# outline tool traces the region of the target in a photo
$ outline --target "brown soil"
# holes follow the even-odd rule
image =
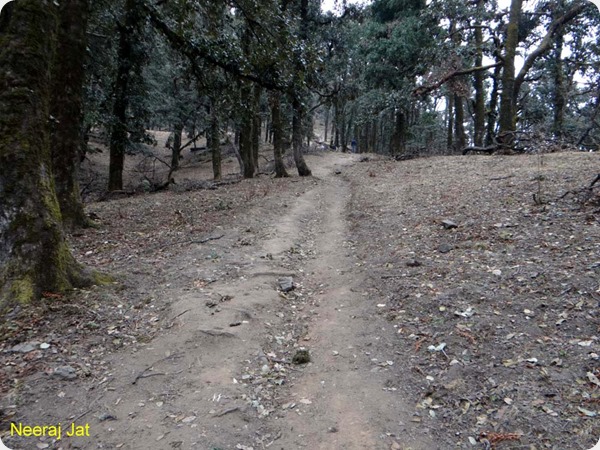
[[[99,226],[72,237],[77,258],[88,266],[118,276],[114,284],[74,293],[67,298],[49,295],[33,310],[14,312],[3,330],[1,438],[9,448],[152,449],[438,449],[461,448],[534,449],[591,449],[600,435],[599,299],[600,229],[597,194],[578,191],[600,170],[596,155],[567,153],[532,156],[480,156],[432,158],[398,162],[372,156],[322,153],[307,157],[315,177],[276,180],[266,176],[205,190],[190,182],[178,191],[144,194],[88,205]],[[90,424],[90,438],[10,437],[10,421],[32,425]],[[209,163],[190,165],[189,179],[209,179]],[[61,380],[53,370],[66,365],[76,369],[76,380]],[[292,275],[296,289],[285,294],[278,289],[278,278]],[[297,365],[292,358],[303,348],[309,351],[310,363]],[[8,352],[20,343],[33,343],[36,349],[26,353]],[[232,159],[225,173],[237,171]]]

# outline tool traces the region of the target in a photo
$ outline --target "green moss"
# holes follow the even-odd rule
[[[14,281],[13,281],[11,285],[11,295],[12,299],[22,304],[26,304],[31,302],[34,298],[34,284],[32,279],[29,275],[22,278]]]
[[[111,275],[99,272],[94,272],[92,276],[94,284],[99,286],[108,285],[113,283],[117,280],[112,276]]]

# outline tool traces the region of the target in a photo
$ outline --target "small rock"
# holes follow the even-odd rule
[[[390,449],[391,450],[401,450],[401,447],[399,443],[398,445],[398,443],[394,441],[391,446]]]
[[[297,365],[301,364],[305,364],[311,361],[310,355],[308,350],[298,350],[294,355],[292,359],[292,362]]]
[[[107,412],[103,413],[97,418],[101,421],[113,420],[117,420],[117,417],[110,413]]]
[[[183,423],[190,423],[196,420],[196,416],[189,416],[184,418],[180,421]]]
[[[428,351],[433,352],[441,352],[445,349],[447,344],[446,343],[442,343],[437,346],[433,345],[431,345],[428,347]]]
[[[339,169],[337,169],[333,172],[337,175],[338,175],[342,173],[343,172]]]
[[[439,245],[437,249],[438,252],[444,254],[449,252],[454,249],[453,248],[452,246],[446,243],[442,243],[444,244]]]
[[[406,266],[409,267],[418,267],[422,266],[422,263],[419,261],[415,259],[416,260],[411,260],[406,262]]]
[[[334,426],[328,428],[328,432],[332,433],[336,433],[338,432],[338,428]]]
[[[278,279],[279,286],[282,292],[286,293],[291,291],[295,288],[292,277],[283,277]]]
[[[441,223],[445,230],[446,229],[453,229],[458,227],[458,225],[454,222],[450,220],[446,219],[441,222]]]
[[[29,342],[25,343],[17,344],[10,349],[11,352],[22,353],[28,353],[34,350],[38,347],[39,343],[37,342]]]
[[[228,325],[231,327],[236,327],[241,325],[243,323],[240,321],[235,321],[237,322],[233,322]]]
[[[61,366],[54,369],[52,376],[65,380],[73,380],[77,378],[76,371],[73,367],[69,366]]]

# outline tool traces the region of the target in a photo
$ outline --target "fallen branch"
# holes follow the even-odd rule
[[[146,378],[153,376],[162,375],[166,375],[163,373],[159,373],[159,372],[148,374],[147,372],[151,369],[157,364],[166,360],[170,359],[174,357],[179,356],[179,353],[175,353],[159,360],[148,366],[136,375],[136,376],[132,382],[135,385],[139,379]]]
[[[507,179],[514,177],[514,175],[507,175],[509,176],[497,177],[491,178],[488,180],[493,181],[497,181]]]
[[[190,311],[190,309],[188,309],[186,310],[181,313],[177,315],[173,318],[170,320],[172,321],[176,319]]]
[[[236,337],[235,334],[223,331],[217,330],[206,330],[200,329],[199,332],[206,334],[213,337]]]
[[[491,154],[495,151],[499,149],[499,146],[495,145],[490,145],[492,146],[481,147],[473,146],[464,148],[462,152],[463,155],[466,155],[471,152],[479,152]]]
[[[238,411],[241,408],[237,407],[232,407],[214,415],[213,417],[221,417],[234,412]]]
[[[226,235],[223,234],[218,236],[213,237],[209,237],[204,239],[198,240],[194,240],[190,242],[194,243],[198,243],[202,244],[213,240],[217,240],[222,238]]]
[[[189,309],[186,310],[172,318],[169,322],[169,324],[167,327],[167,329],[171,328],[173,326],[175,319],[176,319],[182,316],[191,310]]]
[[[190,244],[203,244],[207,242],[220,239],[224,237],[225,236],[223,233],[222,235],[204,238],[199,240],[191,239],[177,242],[173,242],[165,244],[159,247],[160,251],[161,250],[165,248],[177,245]]]

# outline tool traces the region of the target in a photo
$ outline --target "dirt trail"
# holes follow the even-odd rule
[[[375,344],[379,326],[377,320],[369,317],[369,309],[373,307],[361,290],[361,277],[355,269],[355,260],[350,256],[346,213],[351,194],[349,183],[340,177],[331,176],[331,166],[320,166],[316,175],[326,180],[324,185],[308,194],[311,201],[299,201],[312,217],[310,224],[315,257],[306,267],[307,275],[319,289],[316,299],[320,307],[317,319],[312,323],[306,339],[310,344],[313,364],[291,389],[293,396],[311,400],[311,407],[302,414],[288,414],[284,423],[284,435],[278,444],[281,448],[338,449],[390,449],[390,442],[386,433],[409,424],[408,409],[402,400],[383,390],[385,379],[371,361],[380,349]],[[398,440],[413,449],[433,449],[435,445],[423,438],[418,440],[408,432]]]
[[[79,258],[98,270],[123,274],[124,283],[77,294],[76,304],[48,302],[40,320],[4,345],[4,379],[16,380],[0,403],[0,434],[8,448],[168,450],[173,448],[211,450],[313,449],[332,450],[433,450],[453,448],[489,448],[495,440],[498,449],[536,448],[569,449],[590,448],[597,440],[598,364],[599,199],[578,188],[589,183],[590,167],[598,167],[595,155],[575,154],[511,157],[448,157],[399,162],[369,155],[370,161],[358,162],[359,156],[327,152],[307,157],[315,178],[275,180],[265,177],[218,189],[160,193],[89,205],[102,222],[75,241]],[[90,436],[55,440],[50,437],[11,437],[6,430],[10,420],[32,425],[90,425]],[[285,294],[278,289],[278,278],[292,276],[296,289]],[[18,353],[13,345],[49,343],[46,349]],[[56,367],[68,365],[77,373],[70,380],[56,376]],[[295,364],[292,359],[302,350],[310,351],[310,364]],[[441,226],[443,218],[457,222],[455,227]]]
[[[227,284],[216,282],[206,289],[211,293],[234,298],[220,306],[221,312],[212,316],[199,293],[171,292],[177,300],[172,307],[175,325],[173,332],[155,339],[143,352],[117,357],[121,367],[103,401],[109,411],[121,420],[108,423],[104,430],[111,431],[113,444],[132,449],[163,448],[161,442],[192,448],[230,448],[272,443],[281,449],[365,449],[390,448],[391,442],[387,434],[411,422],[401,399],[383,390],[385,373],[372,372],[379,369],[371,360],[378,357],[376,328],[367,311],[366,298],[360,290],[360,277],[356,277],[347,239],[346,208],[351,195],[349,184],[333,172],[354,161],[349,155],[330,154],[315,164],[315,176],[322,181],[317,187],[291,201],[275,224],[264,224],[270,231],[266,240],[244,255],[235,255],[243,268],[238,279]],[[292,384],[276,392],[282,399],[273,401],[275,412],[263,419],[256,418],[260,411],[248,407],[248,387],[241,378],[244,365],[265,362],[262,346],[270,328],[285,329],[286,323],[276,315],[281,299],[274,288],[275,279],[284,275],[292,275],[306,285],[315,287],[315,294],[311,301],[317,305],[302,344],[310,349],[312,361],[305,369],[292,369]],[[302,248],[313,256],[296,264],[284,261],[289,248]],[[427,442],[418,445],[411,437],[403,436],[401,443],[414,448],[436,448]],[[279,415],[277,406],[294,401],[298,406]],[[228,326],[242,321],[239,327]]]
[[[386,389],[387,364],[400,364],[393,360],[393,349],[381,347],[378,335],[386,321],[372,318],[373,302],[361,288],[361,276],[351,252],[346,219],[351,184],[342,178],[345,167],[356,162],[357,156],[332,153],[314,157],[315,186],[302,194],[286,196],[284,204],[270,204],[271,211],[241,217],[228,228],[214,231],[222,239],[195,244],[172,255],[162,276],[172,282],[155,288],[153,295],[171,300],[165,331],[147,344],[107,356],[107,367],[112,369],[104,378],[67,386],[60,399],[40,388],[37,396],[47,395],[28,414],[45,423],[90,423],[90,436],[66,441],[69,448],[168,449],[225,449],[276,448],[341,449],[436,448],[424,438],[411,438],[409,410],[395,390]],[[284,297],[276,288],[278,277],[293,275],[297,290]],[[306,365],[290,365],[294,352],[303,346],[310,351],[312,362]],[[15,449],[28,440],[11,440]],[[188,280],[204,280],[191,286]],[[58,412],[49,406],[56,401]]]

